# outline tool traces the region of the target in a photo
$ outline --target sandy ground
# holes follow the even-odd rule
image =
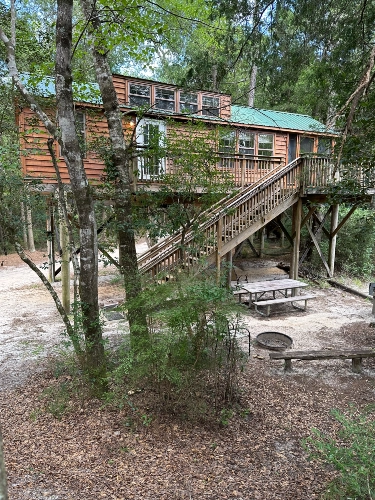
[[[33,272],[16,255],[0,256],[0,305],[0,390],[13,387],[23,383],[29,375],[42,366],[40,360],[58,349],[64,339],[63,333],[64,327],[50,296]],[[370,302],[334,288],[321,288],[313,284],[306,289],[317,298],[308,302],[307,312],[297,311],[290,305],[273,306],[270,317],[266,318],[243,306],[243,322],[250,331],[253,340],[259,332],[274,331],[285,333],[293,338],[293,348],[300,349],[344,348],[346,340],[343,336],[335,337],[335,333],[345,326],[357,322],[371,322],[373,319]],[[275,261],[254,259],[240,264],[249,281],[285,278],[285,272],[275,267]],[[100,279],[100,303],[102,307],[122,300],[122,291],[114,282],[115,271],[113,267],[102,268]],[[125,321],[105,321],[105,337],[115,337],[127,329]],[[40,264],[45,261],[45,256],[39,251],[32,256]],[[55,283],[56,290],[60,292],[61,284]],[[145,250],[144,245],[137,248],[140,252]],[[304,364],[305,370],[309,369],[310,364]]]
[[[336,407],[343,411],[352,403],[362,408],[374,400],[375,362],[366,359],[362,375],[351,373],[349,360],[293,362],[293,373],[284,375],[282,361],[269,361],[268,352],[253,345],[241,389],[241,410],[231,420],[230,425],[223,428],[199,426],[165,415],[155,416],[150,423],[133,419],[134,406],[145,417],[154,415],[147,393],[134,394],[131,404],[118,411],[103,407],[103,401],[72,401],[72,407],[59,419],[43,409],[42,394],[65,380],[63,374],[58,381],[48,371],[39,375],[47,355],[60,349],[63,327],[52,300],[34,274],[15,256],[0,256],[0,355],[0,413],[7,463],[10,500],[96,500],[100,498],[122,500],[171,500],[175,499],[240,500],[317,500],[334,474],[331,469],[308,459],[300,443],[314,427],[331,432],[338,428],[332,417],[331,409]],[[285,332],[293,338],[295,349],[320,349],[374,346],[375,330],[368,326],[373,320],[371,302],[333,288],[321,288],[312,284],[306,290],[315,296],[304,313],[288,305],[274,307],[268,319],[242,305],[243,319],[253,338],[262,331]],[[276,279],[286,276],[271,260],[254,260],[240,264],[249,280]],[[113,268],[101,269],[100,284],[100,302],[102,306],[113,304],[122,299],[122,289],[115,283]],[[105,320],[105,336],[114,343],[126,329],[125,320]],[[42,263],[45,259],[42,253],[35,253],[35,261]]]

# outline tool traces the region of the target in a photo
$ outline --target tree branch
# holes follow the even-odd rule
[[[77,356],[81,359],[83,355],[83,352],[81,348],[78,340],[70,321],[60,300],[55,290],[51,284],[40,269],[36,265],[25,253],[21,245],[17,242],[15,242],[15,247],[17,252],[20,257],[37,275],[46,287],[55,303],[57,309],[65,325],[67,333],[69,337],[73,344]]]

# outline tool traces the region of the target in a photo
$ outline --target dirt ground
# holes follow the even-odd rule
[[[316,427],[324,431],[335,432],[338,427],[331,414],[331,408],[347,409],[352,402],[360,409],[374,401],[375,365],[374,360],[365,360],[362,374],[351,373],[349,360],[293,362],[294,372],[284,375],[282,362],[269,361],[268,352],[253,345],[242,381],[242,409],[234,413],[227,426],[198,426],[166,416],[154,415],[149,408],[141,409],[148,418],[129,427],[129,407],[115,413],[98,401],[84,401],[57,419],[42,408],[41,393],[58,382],[51,377],[50,359],[61,347],[63,326],[50,297],[33,273],[15,256],[0,256],[0,419],[4,437],[10,500],[47,499],[51,500],[142,499],[247,499],[317,499],[335,474],[332,470],[308,458],[300,442]],[[243,317],[253,339],[262,331],[278,331],[292,336],[294,350],[374,347],[375,329],[369,326],[373,320],[370,302],[332,287],[322,288],[312,284],[307,291],[317,297],[308,304],[307,312],[297,311],[287,304],[273,309],[268,319],[243,306]],[[237,263],[250,280],[281,278],[284,272],[275,267],[274,260],[256,260]],[[102,307],[122,300],[122,292],[113,279],[113,268],[101,270],[100,285],[100,300]],[[128,328],[123,320],[105,321],[105,335],[114,344]],[[141,396],[134,394],[131,406],[142,405]],[[32,256],[40,264],[46,259],[41,252]]]

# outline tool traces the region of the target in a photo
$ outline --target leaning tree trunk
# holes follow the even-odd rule
[[[98,290],[98,267],[97,232],[94,208],[94,202],[92,190],[87,180],[75,126],[74,105],[73,100],[71,67],[70,63],[72,54],[72,22],[73,0],[58,0],[58,9],[56,27],[56,90],[58,118],[61,134],[62,154],[67,160],[72,191],[78,213],[80,232],[80,242],[81,246],[80,259],[81,266],[79,290],[81,305],[83,327],[85,338],[86,361],[89,371],[103,374],[104,366],[104,349],[102,341],[102,332],[99,317]]]
[[[102,335],[99,318],[97,274],[97,245],[95,215],[91,190],[88,184],[79,150],[79,146],[75,130],[72,93],[72,83],[70,63],[71,59],[72,31],[72,1],[58,1],[58,13],[56,29],[57,58],[56,65],[56,92],[59,99],[59,118],[60,132],[49,117],[42,109],[34,97],[23,84],[17,68],[15,53],[15,9],[14,0],[11,0],[11,38],[9,39],[0,25],[0,37],[6,48],[9,73],[20,92],[31,108],[42,122],[51,136],[60,143],[71,181],[72,190],[79,216],[80,230],[81,261],[84,271],[80,281],[83,325],[86,342],[86,360],[89,367],[96,371],[102,371],[104,364],[104,351],[102,341]]]
[[[141,290],[140,276],[138,271],[134,230],[132,216],[132,204],[131,200],[133,181],[133,136],[128,147],[124,137],[122,118],[109,64],[107,54],[103,49],[102,43],[103,39],[100,35],[101,29],[101,22],[95,4],[90,0],[81,0],[81,5],[86,18],[91,28],[91,49],[94,60],[97,79],[100,89],[106,116],[111,144],[112,164],[117,174],[116,197],[115,204],[119,236],[120,264],[123,272],[128,308],[128,315],[131,337],[143,337],[147,332],[147,324],[145,312],[139,305],[132,307],[132,302],[139,294]],[[94,35],[98,35],[101,45],[100,45]]]

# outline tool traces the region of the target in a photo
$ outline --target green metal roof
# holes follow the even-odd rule
[[[312,132],[329,133],[335,133],[335,131],[326,128],[324,124],[307,115],[278,111],[258,109],[250,107],[240,106],[233,105],[231,108],[232,113],[231,118],[231,122],[236,123],[266,127]]]

